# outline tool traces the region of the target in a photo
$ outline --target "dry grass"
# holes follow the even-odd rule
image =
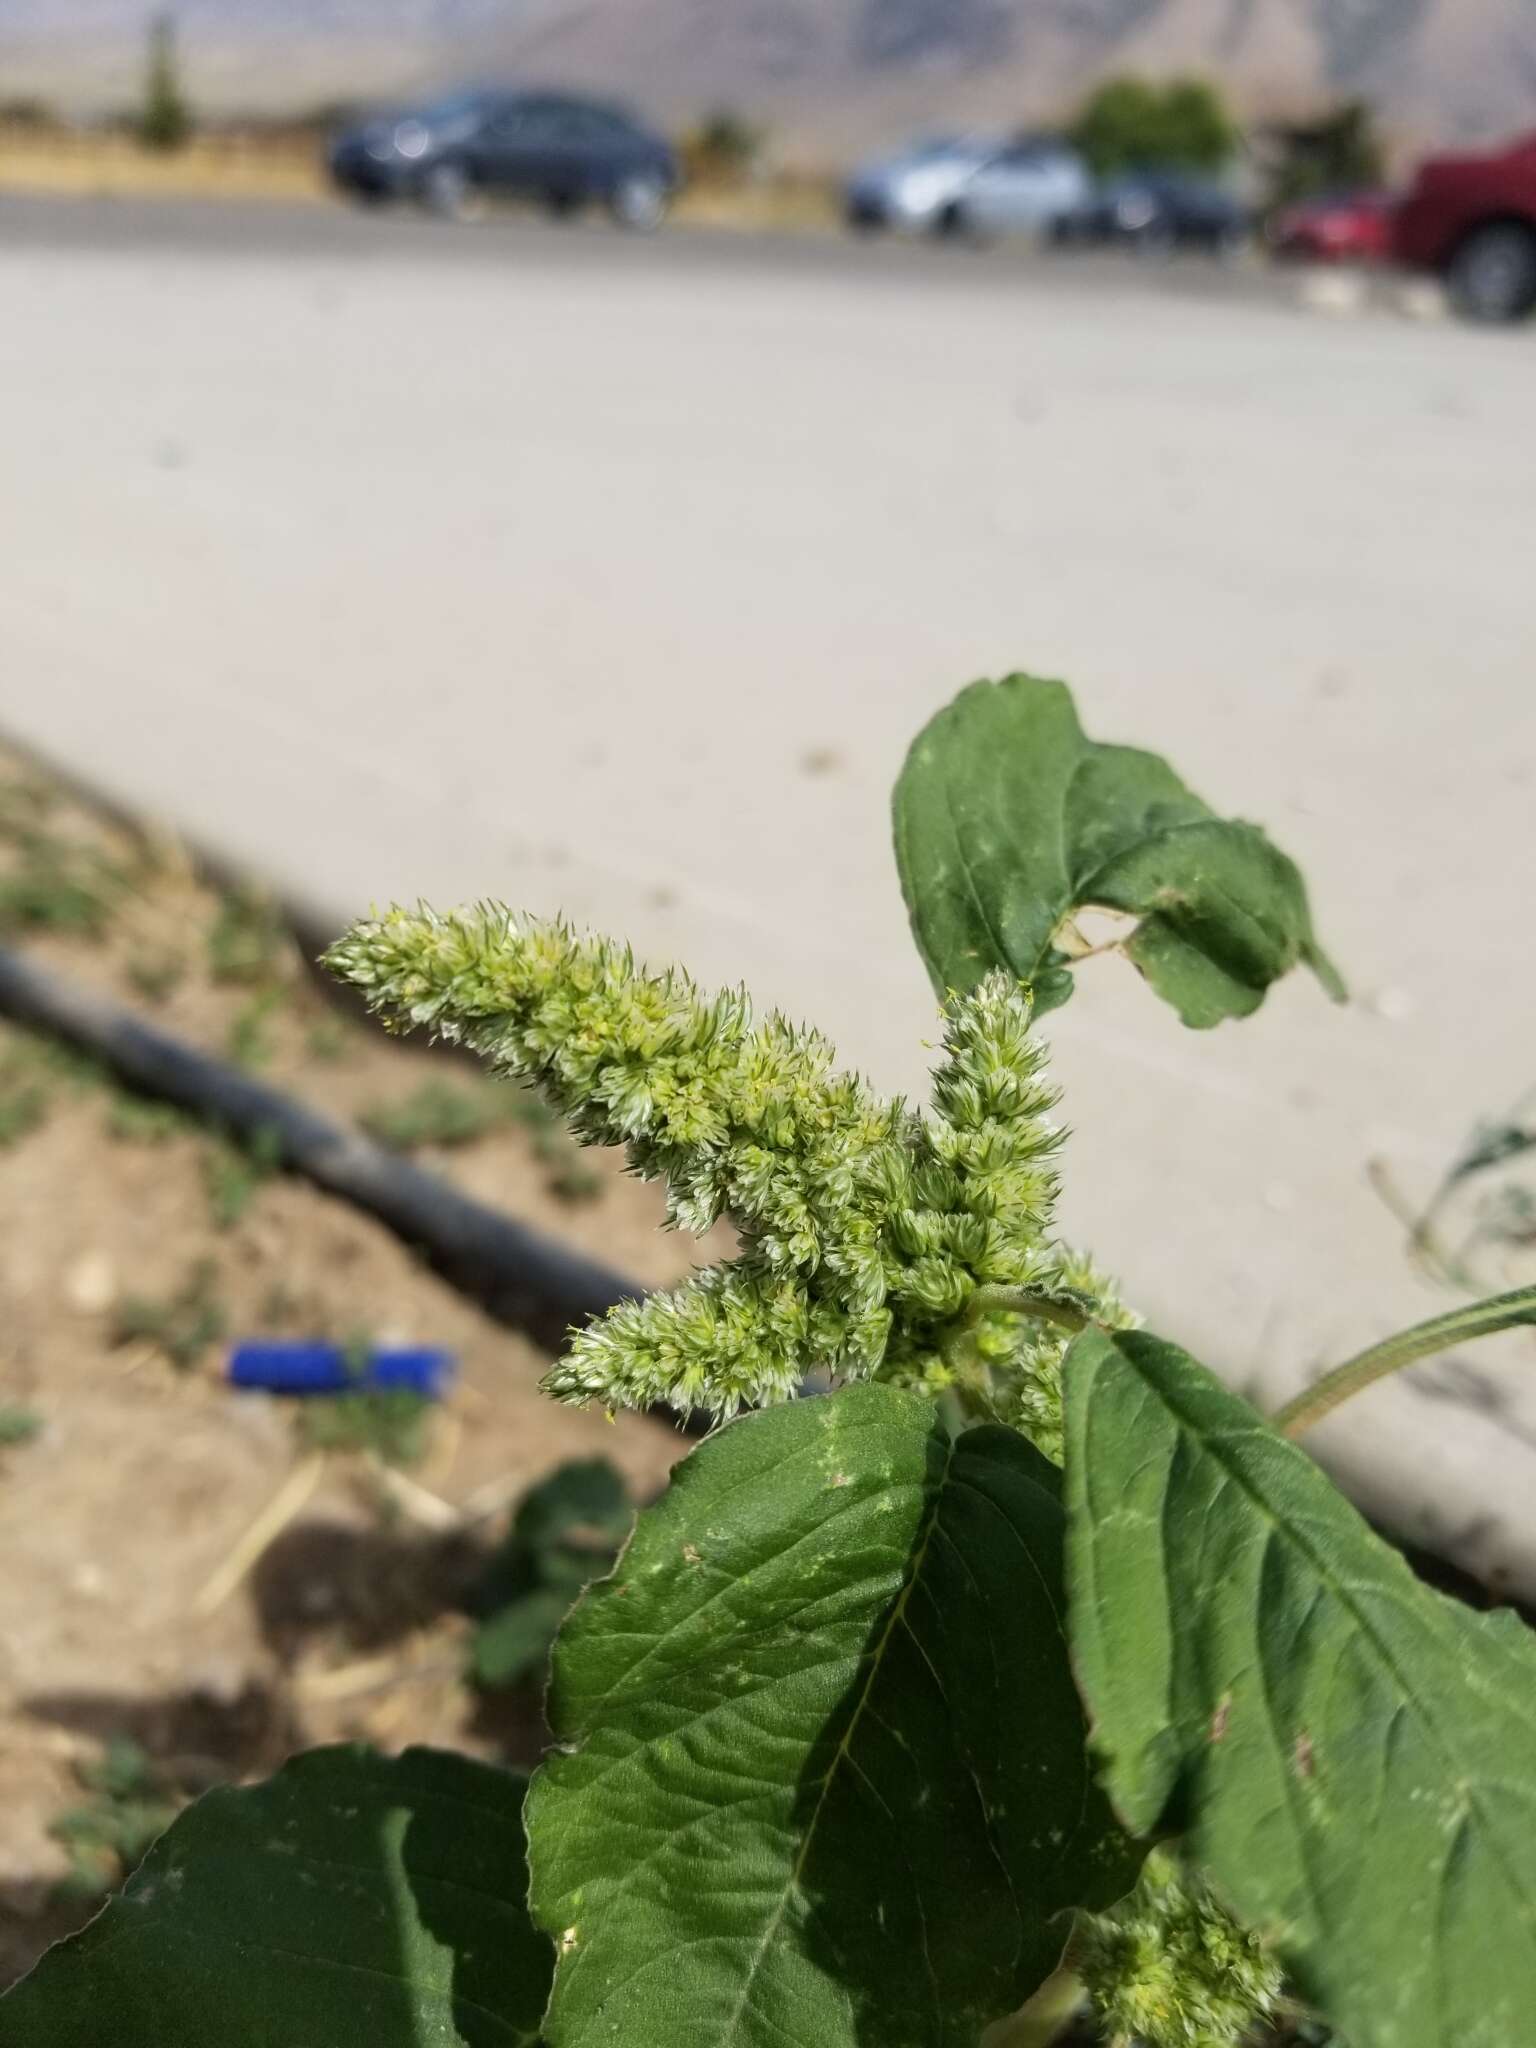
[[[218,200],[277,200],[314,203],[330,198],[318,140],[292,135],[201,135],[177,152],[146,151],[131,135],[0,128],[0,191],[76,196],[135,198],[173,197]],[[684,191],[675,214],[679,223],[754,232],[809,232],[830,230],[837,224],[835,193],[829,182],[793,173],[750,180],[697,180]]]
[[[735,182],[700,181],[687,187],[679,199],[675,217],[679,222],[750,232],[833,232],[840,224],[836,190],[830,180],[788,173],[766,178]]]
[[[99,197],[179,197],[318,201],[328,195],[317,148],[295,139],[213,135],[198,137],[178,152],[160,153],[147,150],[129,135],[22,131],[0,134],[0,190]]]

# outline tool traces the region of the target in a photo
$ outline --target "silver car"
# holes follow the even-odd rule
[[[1051,138],[1022,138],[1003,147],[981,164],[956,194],[938,224],[943,231],[981,242],[1012,234],[1042,238],[1051,235],[1061,223],[1078,215],[1091,202],[1095,184],[1084,161],[1067,145]]]
[[[1093,188],[1085,166],[1069,147],[1051,138],[972,136],[928,139],[858,169],[844,192],[847,224],[860,231],[886,229],[909,233],[933,233],[985,240],[1009,233],[1046,234],[1057,220],[1083,207]]]

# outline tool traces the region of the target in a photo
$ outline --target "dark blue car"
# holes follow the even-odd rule
[[[1181,171],[1153,167],[1130,170],[1103,182],[1083,206],[1056,221],[1052,236],[1059,244],[1121,244],[1152,253],[1193,246],[1219,255],[1236,251],[1248,237],[1249,223],[1244,208],[1222,184]]]
[[[596,202],[627,228],[648,229],[659,225],[681,180],[677,157],[668,143],[619,106],[554,93],[470,90],[418,107],[375,116],[337,134],[329,151],[329,169],[334,183],[352,196],[368,201],[413,200],[448,218],[470,219],[497,197],[531,200],[556,213],[569,213]]]

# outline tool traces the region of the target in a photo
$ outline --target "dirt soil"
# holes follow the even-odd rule
[[[0,1453],[0,1984],[92,1909],[56,1895],[69,1858],[49,1827],[86,1797],[80,1784],[113,1736],[133,1739],[177,1798],[221,1780],[268,1773],[292,1749],[335,1739],[440,1743],[531,1762],[542,1738],[536,1697],[478,1697],[462,1680],[469,1623],[459,1604],[519,1495],[562,1459],[608,1455],[642,1499],[659,1488],[685,1441],[655,1422],[560,1409],[538,1393],[541,1353],[458,1297],[382,1226],[307,1185],[254,1165],[215,1134],[146,1106],[82,1063],[0,1020],[0,1411],[36,1431]],[[703,1256],[694,1242],[659,1231],[661,1196],[535,1120],[526,1099],[445,1056],[398,1043],[335,1004],[270,911],[199,876],[181,849],[108,819],[0,752],[0,936],[81,982],[133,1003],[165,1028],[244,1063],[338,1119],[419,1104],[422,1083],[433,1084],[424,1126],[442,1136],[444,1090],[487,1126],[456,1145],[420,1143],[415,1156],[487,1200],[650,1284],[675,1279]],[[407,1340],[449,1347],[461,1366],[450,1396],[428,1416],[420,1460],[397,1470],[372,1451],[315,1451],[297,1403],[231,1391],[223,1378],[230,1339],[261,1334]]]

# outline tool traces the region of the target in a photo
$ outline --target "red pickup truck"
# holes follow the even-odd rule
[[[1432,157],[1421,163],[1392,223],[1394,252],[1401,263],[1442,276],[1453,305],[1468,317],[1487,322],[1515,321],[1536,312],[1536,137],[1536,133],[1495,154]]]

